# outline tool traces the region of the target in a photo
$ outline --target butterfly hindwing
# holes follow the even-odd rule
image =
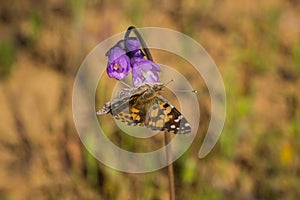
[[[111,104],[111,114],[118,120],[127,124],[128,125],[138,125],[139,122],[137,122],[137,114],[133,113],[135,112],[138,111],[131,106],[130,106],[132,101],[133,102],[136,101],[137,96],[131,96],[133,97],[128,97],[124,99],[122,99]]]
[[[164,131],[165,130],[172,133],[190,133],[191,131],[191,127],[187,120],[186,119],[177,109],[161,96],[157,96],[155,100],[156,103],[151,106],[148,112],[149,120],[147,124],[146,123],[147,127],[153,130],[160,130]]]

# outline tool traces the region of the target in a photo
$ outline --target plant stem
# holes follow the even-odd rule
[[[146,55],[147,59],[153,61],[152,55],[151,54],[145,42],[142,37],[138,31],[134,26],[130,26],[129,28],[128,26],[127,32],[126,30],[125,37],[123,38],[127,39],[129,36],[132,30],[137,37],[140,43],[141,43],[142,49]]]
[[[171,144],[169,144],[170,140],[170,132],[169,134],[166,130],[164,133],[165,138],[164,136],[165,141],[166,151],[167,164],[168,163],[169,163],[167,167],[168,174],[169,186],[170,200],[175,200],[175,192],[174,177],[173,168],[173,164],[171,160],[172,156],[172,151]]]
[[[166,155],[167,163],[170,163],[167,167],[168,174],[169,186],[170,200],[175,200],[175,188],[174,181],[173,164],[171,160],[172,156],[172,150],[170,142],[170,133],[166,131],[164,132],[165,136],[164,138],[165,142],[166,150]],[[136,36],[141,44],[142,48],[148,60],[154,61],[149,50],[145,42],[142,37],[138,31],[134,26],[130,26],[127,30],[124,37],[126,39],[128,38],[132,30]]]

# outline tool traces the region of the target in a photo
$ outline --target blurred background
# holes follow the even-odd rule
[[[210,102],[208,94],[200,95],[201,123],[196,140],[185,154],[175,162],[174,170],[177,199],[296,199],[300,197],[300,140],[299,136],[300,128],[300,2],[296,0],[234,1],[158,0],[151,1],[91,0],[86,2],[78,0],[20,1],[13,0],[0,3],[0,131],[0,199],[168,199],[168,181],[165,170],[142,174],[122,173],[111,169],[98,162],[86,151],[76,132],[72,116],[71,99],[74,79],[79,66],[88,53],[100,42],[113,35],[126,30],[128,26],[133,25],[137,27],[154,26],[174,29],[190,36],[202,45],[208,52],[216,63],[223,77],[227,94],[227,115],[224,129],[219,141],[211,153],[201,161],[197,155],[208,124],[210,113]],[[119,136],[115,140],[130,141]]]

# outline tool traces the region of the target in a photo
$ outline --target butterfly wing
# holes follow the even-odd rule
[[[135,88],[131,90],[126,89],[121,90],[119,94],[119,97],[115,98],[108,102],[100,109],[97,112],[98,115],[109,113],[111,113],[114,117],[114,118],[123,122],[128,125],[136,125],[143,126],[145,118],[146,112],[144,105],[139,99],[141,98],[141,94],[146,91],[145,90],[144,88]]]
[[[114,118],[123,122],[127,125],[134,125],[132,126],[138,125],[143,126],[143,118],[140,117],[140,110],[139,110],[133,106],[134,102],[136,102],[138,98],[138,96],[134,95],[133,96],[124,98],[117,101],[115,101],[112,103],[111,104],[111,109],[110,113],[114,116]]]
[[[145,121],[147,127],[153,130],[160,130],[164,131],[165,130],[172,133],[186,134],[191,132],[191,127],[186,118],[172,105],[165,99],[161,96],[158,95],[153,101],[155,102],[152,105],[148,110],[148,120]]]

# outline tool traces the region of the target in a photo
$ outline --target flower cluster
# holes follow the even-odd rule
[[[134,87],[140,86],[145,83],[149,83],[151,84],[159,82],[158,72],[160,72],[160,68],[157,64],[152,61],[148,60],[144,58],[145,55],[140,48],[140,42],[136,38],[131,37],[120,41],[107,52],[106,55],[108,58],[108,64],[106,69],[107,73],[110,78],[115,78],[120,80],[126,77],[130,72],[130,68],[132,68],[132,82]]]

